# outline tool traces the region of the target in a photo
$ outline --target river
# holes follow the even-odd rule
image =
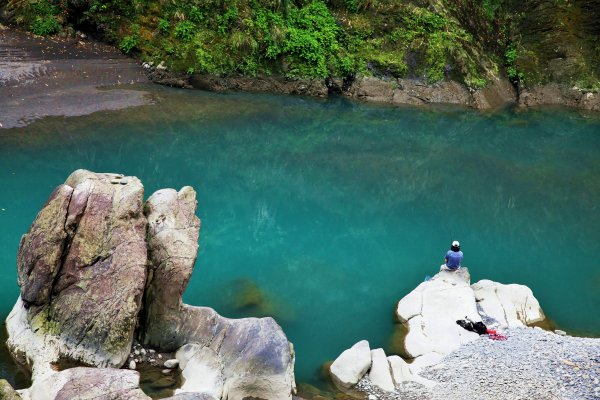
[[[143,86],[154,104],[117,111],[104,111],[81,117],[48,117],[22,128],[0,130],[0,318],[5,319],[18,295],[15,260],[19,241],[54,188],[77,168],[139,176],[146,188],[146,197],[159,188],[192,185],[198,192],[198,214],[202,221],[199,253],[196,268],[184,299],[189,304],[210,306],[226,317],[273,315],[296,347],[296,381],[320,384],[319,367],[362,338],[370,341],[372,348],[379,346],[389,349],[393,326],[394,304],[428,276],[435,274],[452,240],[459,240],[474,282],[481,279],[529,285],[555,325],[573,334],[600,336],[600,133],[600,116],[559,108],[484,113],[451,107],[425,109],[364,104],[337,98],[325,100],[257,94],[219,94]],[[0,351],[0,374],[19,386],[24,384],[5,353]]]

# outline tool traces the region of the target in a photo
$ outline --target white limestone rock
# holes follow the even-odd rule
[[[488,324],[502,329],[511,328],[525,327],[541,321],[545,320],[545,316],[537,300],[529,287],[517,284],[510,284],[506,285],[488,280],[481,280],[471,286],[474,292],[477,303],[484,318]]]
[[[422,283],[410,293],[398,302],[396,313],[396,318],[408,328],[408,332],[404,340],[404,356],[415,359],[416,365],[420,367],[432,365],[444,356],[457,349],[463,344],[477,339],[480,335],[467,331],[456,324],[457,320],[467,317],[475,322],[481,320],[477,310],[474,293],[470,286],[470,277],[467,269],[463,268],[457,271],[441,271],[430,280]],[[424,362],[417,362],[422,356]]]
[[[409,368],[407,363],[400,357],[396,355],[392,355],[387,358],[392,374],[392,376],[396,385],[403,384],[401,383],[412,381],[413,375]]]
[[[370,349],[368,341],[362,340],[343,352],[332,364],[330,368],[330,374],[335,385],[342,390],[353,388],[371,367],[372,362]]]
[[[222,372],[223,370],[223,363],[221,358],[215,351],[210,348],[195,344],[187,344],[177,351],[176,356],[178,362],[182,369],[182,375],[184,379],[184,383],[179,390],[177,388],[176,394],[188,392],[197,393],[204,393],[216,398],[220,399],[223,393],[224,379]]]
[[[372,365],[369,374],[369,378],[372,383],[384,391],[393,392],[395,389],[394,381],[391,374],[390,365],[383,349],[379,348],[371,351]]]

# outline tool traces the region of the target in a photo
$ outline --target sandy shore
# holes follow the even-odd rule
[[[148,82],[140,66],[135,60],[125,57],[113,47],[79,38],[75,39],[43,38],[0,25],[0,128],[8,128],[24,126],[37,119],[48,116],[71,116],[84,115],[103,110],[111,110],[140,105],[148,104],[147,93],[131,85]]]

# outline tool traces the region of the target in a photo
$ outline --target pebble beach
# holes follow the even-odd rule
[[[565,336],[537,328],[520,328],[506,330],[507,341],[494,341],[483,335],[477,340],[464,345],[444,358],[439,364],[422,370],[419,375],[439,383],[430,389],[412,382],[402,385],[394,392],[384,392],[370,383],[368,379],[361,380],[357,387],[373,400],[461,400],[465,399],[498,400],[600,400],[600,339]]]

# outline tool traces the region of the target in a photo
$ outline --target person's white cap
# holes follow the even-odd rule
[[[452,242],[452,246],[455,247],[460,247],[460,243],[459,242],[455,240],[455,241]]]

